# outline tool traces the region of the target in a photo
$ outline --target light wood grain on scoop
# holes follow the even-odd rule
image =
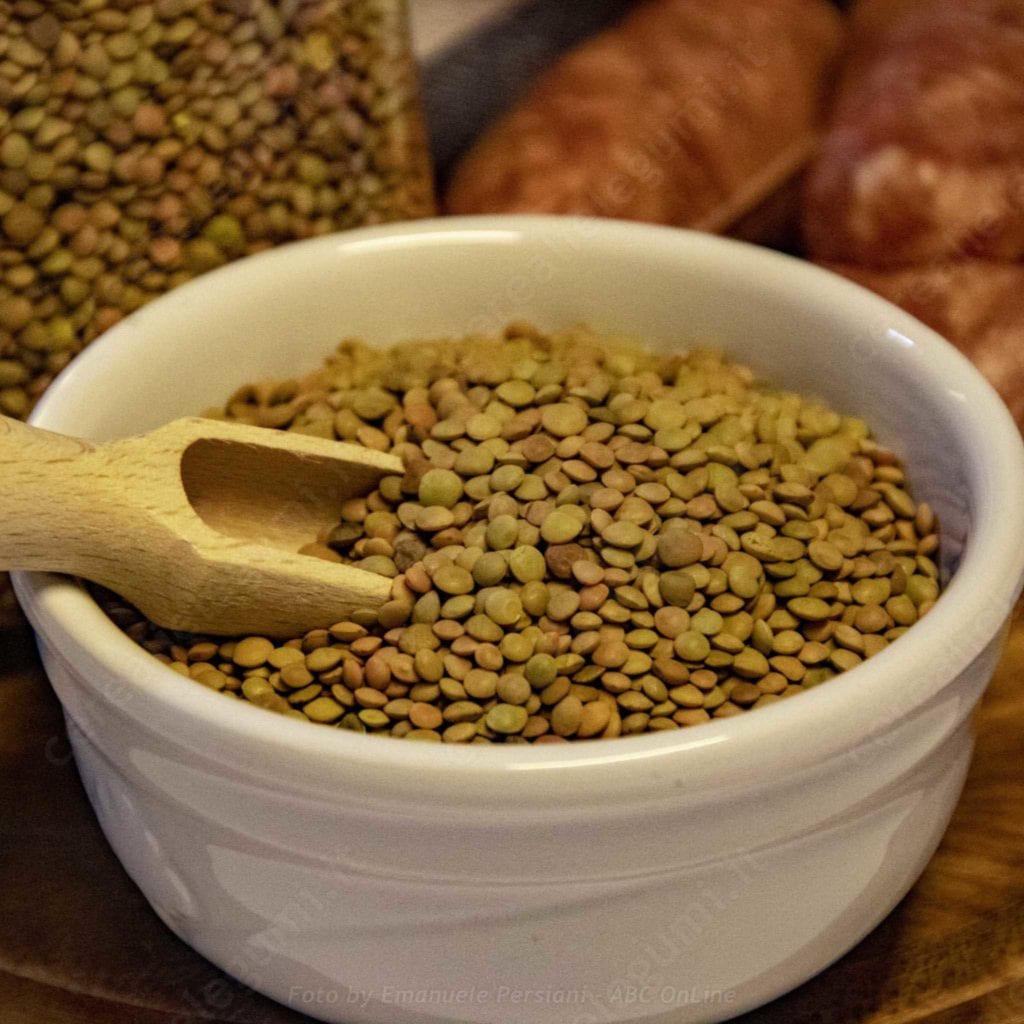
[[[399,458],[353,445],[298,434],[198,418],[181,419],[145,435],[97,445],[0,418],[0,570],[47,570],[79,576],[113,589],[159,625],[172,629],[227,635],[242,633],[287,636],[336,623],[357,608],[376,607],[387,599],[392,581],[362,570],[297,553],[335,523],[344,500],[370,492],[383,475],[404,472]]]

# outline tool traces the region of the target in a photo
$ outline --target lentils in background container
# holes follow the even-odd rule
[[[821,684],[884,649],[931,608],[939,593],[937,522],[928,505],[912,500],[899,459],[871,439],[865,422],[755,381],[750,371],[708,352],[663,356],[579,328],[547,336],[528,325],[512,324],[501,337],[412,343],[384,351],[345,341],[323,370],[302,381],[268,382],[239,389],[219,416],[353,442],[402,455],[406,473],[384,478],[376,492],[344,503],[336,526],[304,551],[392,578],[391,599],[381,608],[283,642],[255,636],[225,641],[165,633],[113,600],[108,607],[118,623],[175,671],[216,690],[287,715],[359,732],[455,743],[546,743],[680,729],[764,707]]]
[[[278,243],[353,226],[425,215],[432,211],[430,180],[400,0],[5,0],[0,3],[0,413],[22,418],[54,375],[90,340],[144,303],[186,280],[238,257]]]

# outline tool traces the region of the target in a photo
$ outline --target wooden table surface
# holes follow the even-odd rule
[[[0,631],[0,1020],[5,1024],[189,1024],[212,1021],[234,1024],[300,1024],[307,1019],[256,995],[224,975],[176,939],[158,920],[107,848],[78,781],[56,703],[38,663],[29,632],[22,626]],[[949,832],[920,882],[884,923],[841,961],[793,993],[740,1019],[746,1024],[1015,1024],[1024,1020],[1024,707],[1019,695],[1024,674],[1024,605],[1020,606],[1001,666],[977,716],[977,747],[972,770]]]

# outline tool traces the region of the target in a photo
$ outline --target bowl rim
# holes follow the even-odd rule
[[[600,219],[536,215],[496,215],[440,218],[358,229],[289,244],[229,264],[184,285],[144,307],[147,320],[209,299],[227,279],[271,274],[283,261],[328,259],[360,245],[380,243],[398,248],[460,239],[541,242],[576,224],[597,246],[643,246],[673,258],[695,259],[739,273],[749,272],[786,290],[800,289],[807,301],[865,322],[881,323],[924,353],[922,386],[940,396],[980,454],[967,473],[978,510],[960,566],[930,614],[893,645],[830,684],[751,714],[713,721],[698,728],[617,738],[614,742],[489,746],[444,744],[445,755],[438,758],[437,743],[398,743],[337,729],[320,729],[224,698],[200,686],[182,686],[180,678],[124,635],[78,583],[47,574],[13,573],[16,590],[30,621],[47,645],[80,666],[79,674],[102,696],[97,679],[118,679],[139,692],[128,713],[139,720],[147,710],[166,722],[179,722],[181,735],[219,736],[228,745],[250,744],[288,764],[299,754],[323,770],[369,769],[395,793],[410,773],[434,785],[456,784],[466,796],[493,794],[514,783],[524,793],[549,791],[608,794],[608,787],[635,785],[639,772],[667,768],[710,783],[745,766],[791,776],[853,749],[919,709],[959,675],[997,637],[1020,592],[1024,573],[1024,517],[1005,512],[1024,508],[1024,444],[1013,420],[991,385],[949,342],[902,310],[856,284],[802,260],[747,243],[676,228]],[[62,401],[108,352],[145,330],[137,312],[105,333],[65,369],[35,408],[29,422],[44,427],[58,419]]]

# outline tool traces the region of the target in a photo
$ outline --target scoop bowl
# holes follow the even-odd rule
[[[863,416],[906,463],[913,492],[940,514],[948,585],[929,615],[883,652],[843,676],[790,701],[685,731],[547,747],[476,748],[391,741],[290,721],[188,684],[125,638],[79,586],[50,576],[22,574],[15,581],[65,713],[81,775],[108,839],[158,914],[183,939],[240,981],[316,1018],[353,1024],[644,1022],[698,1024],[728,1019],[801,983],[850,948],[887,914],[924,869],[951,816],[971,755],[970,715],[992,673],[1024,574],[1024,450],[1012,420],[994,392],[962,356],[919,322],[861,288],[794,259],[731,241],[671,229],[575,218],[495,217],[431,221],[358,231],[288,246],[213,272],[140,310],[81,355],[52,387],[32,418],[40,426],[99,441],[143,431],[220,401],[244,380],[312,370],[343,336],[375,343],[499,330],[509,319],[632,334],[663,350],[712,343],[772,381]]]

